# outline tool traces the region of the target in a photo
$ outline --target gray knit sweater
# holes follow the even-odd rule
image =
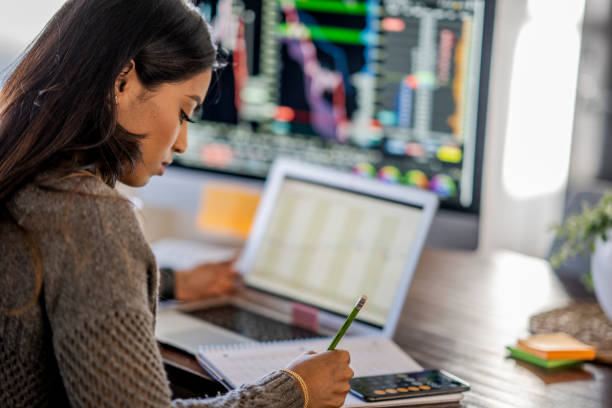
[[[42,262],[43,277],[41,294],[28,309],[17,315],[10,313],[25,306],[35,293],[36,281],[34,252],[25,235],[10,221],[0,219],[0,407],[50,407],[65,406],[134,407],[301,407],[304,399],[294,377],[280,371],[272,373],[254,384],[245,385],[223,396],[209,399],[172,401],[154,332],[158,284],[158,273],[154,257],[144,238],[130,204],[115,191],[94,177],[74,177],[40,186],[40,181],[26,185],[6,203],[10,213],[20,225],[32,233]]]

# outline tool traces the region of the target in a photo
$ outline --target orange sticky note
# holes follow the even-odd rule
[[[244,239],[248,236],[250,229],[260,198],[260,191],[255,189],[233,184],[221,183],[208,183],[202,191],[196,223],[197,227],[203,232],[228,236]]]
[[[595,357],[595,350],[592,346],[585,344],[565,333],[557,332],[559,333],[549,333],[532,335],[526,339],[518,341],[518,348],[535,356],[547,360],[560,359],[583,360],[593,360]]]

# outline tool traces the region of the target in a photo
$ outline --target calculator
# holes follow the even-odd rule
[[[468,391],[470,387],[468,383],[449,373],[443,370],[426,370],[426,371],[380,375],[372,376],[356,377],[350,380],[351,388],[350,392],[365,401],[379,401],[453,393]]]

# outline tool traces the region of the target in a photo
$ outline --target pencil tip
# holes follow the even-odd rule
[[[362,295],[358,301],[356,305],[357,310],[358,309],[361,309],[365,303],[367,299],[367,297],[366,295]]]

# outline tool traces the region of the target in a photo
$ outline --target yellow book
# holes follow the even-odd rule
[[[595,357],[595,349],[591,346],[585,344],[565,333],[548,333],[533,335],[523,340],[519,340],[517,346],[520,349],[542,359],[549,360],[567,359],[574,360],[593,360]]]

